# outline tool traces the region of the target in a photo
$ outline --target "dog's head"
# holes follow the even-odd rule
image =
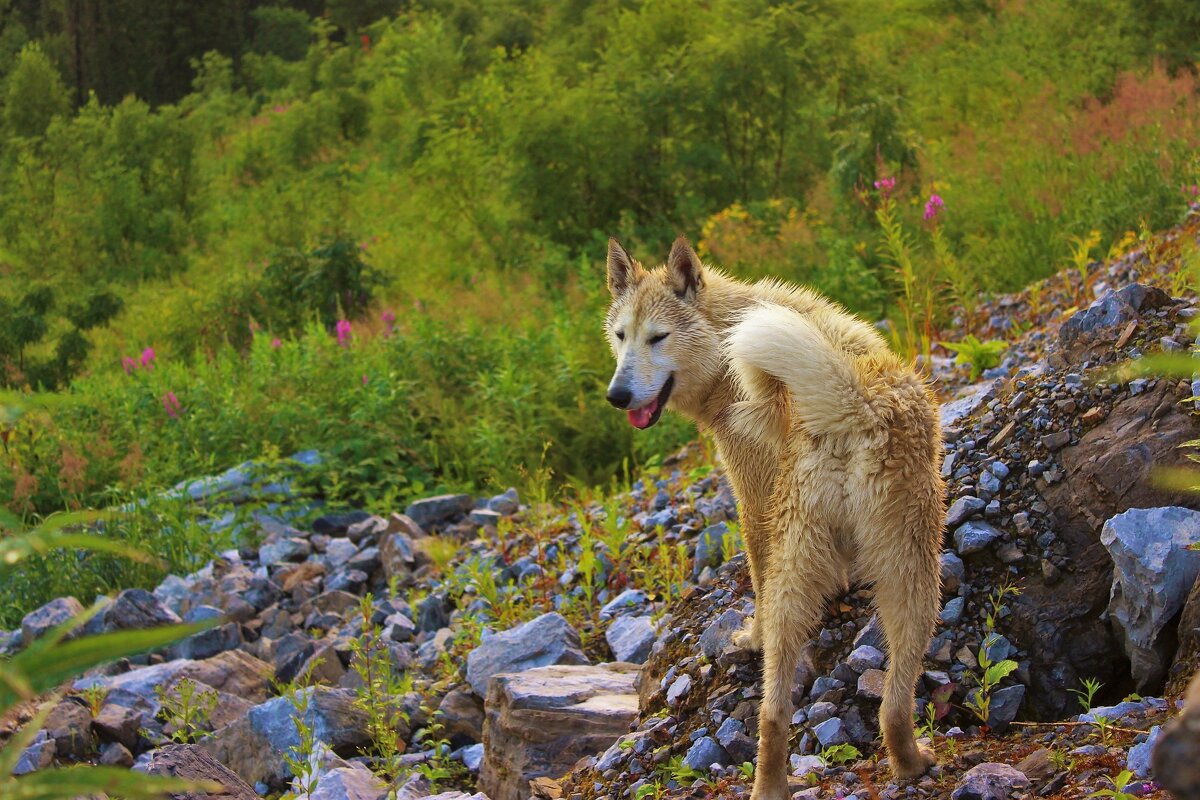
[[[607,260],[608,285],[613,298],[606,319],[606,332],[617,363],[606,397],[615,407],[627,410],[630,424],[645,429],[656,423],[667,406],[684,411],[699,409],[719,374],[720,346],[718,333],[703,312],[708,272],[685,239],[677,239],[665,264],[648,272],[614,239],[610,239]]]

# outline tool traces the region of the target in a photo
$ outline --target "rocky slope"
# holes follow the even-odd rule
[[[20,760],[19,772],[84,761],[217,779],[233,798],[288,792],[323,800],[485,795],[495,800],[534,796],[575,800],[748,795],[760,687],[758,659],[729,641],[755,604],[737,543],[736,506],[712,454],[699,442],[622,492],[569,505],[529,507],[512,490],[496,497],[441,496],[387,516],[326,508],[251,464],[181,487],[212,526],[236,525],[245,544],[194,574],[118,594],[88,626],[94,632],[211,619],[215,626],[170,648],[79,679]],[[1200,649],[1200,551],[1200,497],[1156,485],[1154,468],[1189,464],[1185,443],[1200,437],[1190,380],[1124,376],[1114,367],[1143,353],[1187,348],[1196,305],[1169,292],[1181,267],[1180,245],[1197,237],[1195,220],[1083,279],[1071,271],[1021,294],[997,299],[977,313],[981,332],[1011,341],[1005,362],[974,384],[944,359],[933,365],[943,392],[949,491],[941,621],[929,649],[918,701],[941,766],[911,786],[891,782],[877,739],[876,716],[887,654],[866,587],[855,587],[834,603],[796,671],[793,782],[798,797],[1084,797],[1127,768],[1137,777],[1125,790],[1135,796],[1163,797],[1197,768],[1195,736],[1173,735],[1172,757],[1152,775],[1151,752],[1195,667]],[[27,616],[19,630],[0,634],[0,652],[14,652],[84,607],[79,598],[61,598]],[[978,677],[989,662],[1014,662],[981,709]],[[1079,705],[1084,678],[1102,682],[1089,715]],[[0,722],[1,738],[29,719],[27,713]]]

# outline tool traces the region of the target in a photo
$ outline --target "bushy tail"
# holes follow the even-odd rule
[[[777,304],[764,304],[748,311],[726,338],[725,349],[731,369],[749,400],[764,400],[782,384],[793,396],[793,408],[807,429],[816,434],[846,433],[878,425],[878,420],[870,405],[851,356],[838,351],[825,335],[799,313]]]

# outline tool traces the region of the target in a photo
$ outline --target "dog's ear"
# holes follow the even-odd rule
[[[632,286],[639,282],[644,273],[639,263],[634,260],[615,237],[611,237],[608,244],[607,267],[607,276],[609,289],[614,298],[619,297]]]
[[[686,239],[680,235],[674,243],[668,258],[667,267],[668,275],[676,295],[684,299],[692,299],[704,285],[703,268],[698,257]]]

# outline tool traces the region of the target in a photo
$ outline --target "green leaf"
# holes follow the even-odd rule
[[[41,555],[55,549],[68,548],[105,552],[120,556],[142,563],[165,565],[162,560],[144,553],[119,541],[96,535],[48,530],[40,527],[36,532],[0,540],[0,571],[34,555]],[[57,515],[51,518],[51,523],[56,527],[93,521],[99,517],[98,512],[77,512],[70,514]]]
[[[152,776],[122,768],[80,766],[34,772],[17,780],[0,781],[0,795],[7,800],[68,800],[84,795],[105,794],[119,796],[125,800],[149,800],[163,797],[168,794],[193,791],[218,793],[224,790],[220,784],[208,781],[190,781],[159,776]]]
[[[992,665],[987,669],[985,682],[993,686],[997,684],[1004,678],[1016,670],[1019,666],[1017,662],[1010,660],[1004,660]]]

